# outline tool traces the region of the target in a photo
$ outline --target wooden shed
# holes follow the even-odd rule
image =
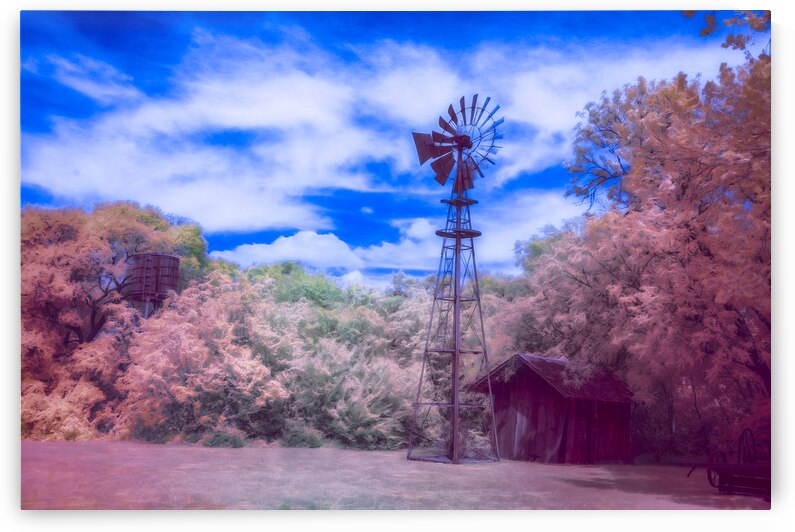
[[[490,372],[494,404],[497,439],[501,458],[550,463],[590,463],[610,461],[630,461],[632,457],[630,434],[630,413],[633,395],[620,380],[601,368],[586,366],[590,376],[581,383],[572,382],[568,370],[575,363],[534,354],[517,354]],[[473,385],[476,390],[485,391],[486,381],[485,377]]]

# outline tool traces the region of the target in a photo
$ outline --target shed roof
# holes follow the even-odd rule
[[[606,370],[597,366],[581,364],[562,359],[552,358],[536,354],[518,353],[492,370],[490,374],[492,379],[511,379],[510,370],[525,365],[537,374],[564,397],[609,402],[632,402],[633,395],[623,382]],[[575,365],[586,367],[590,373],[589,377],[581,383],[574,383],[566,374],[567,369]],[[486,376],[474,383],[473,388],[480,391],[485,391]]]

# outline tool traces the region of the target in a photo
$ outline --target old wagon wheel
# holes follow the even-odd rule
[[[716,452],[709,456],[709,463],[707,467],[707,477],[709,484],[713,487],[719,487],[719,473],[710,466],[713,464],[723,464],[727,463],[727,458],[726,453],[722,452]]]
[[[755,440],[752,431],[747,428],[741,433],[739,440],[738,462],[742,464],[753,463],[756,458]]]

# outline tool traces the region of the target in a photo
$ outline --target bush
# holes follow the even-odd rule
[[[204,447],[221,447],[240,448],[245,446],[245,442],[244,439],[237,435],[220,432],[216,432],[203,442]]]
[[[144,420],[138,419],[133,426],[130,432],[130,436],[134,439],[138,439],[152,443],[164,444],[173,436],[170,432],[168,427],[164,424],[154,423],[148,423]]]
[[[282,447],[300,447],[317,448],[323,446],[323,440],[322,433],[316,429],[307,425],[303,420],[291,420],[287,422],[284,435],[281,440]]]
[[[257,439],[264,439],[271,441],[279,438],[284,432],[291,405],[291,401],[279,399],[268,399],[264,407],[248,415],[242,416],[233,420],[234,426],[245,433],[248,438]]]
[[[323,309],[330,309],[335,304],[345,302],[346,293],[333,281],[322,274],[309,274],[299,265],[287,263],[280,270],[271,268],[270,272],[276,282],[275,295],[276,301],[280,303],[286,302],[294,303],[304,299]]]

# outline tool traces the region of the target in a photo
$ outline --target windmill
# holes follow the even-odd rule
[[[482,234],[471,226],[470,207],[478,202],[469,196],[476,176],[483,177],[484,163],[495,164],[493,157],[500,147],[495,142],[503,137],[497,130],[504,120],[495,118],[499,105],[489,110],[490,97],[479,106],[477,93],[468,106],[463,96],[457,109],[450,105],[447,111],[448,117],[440,116],[438,123],[441,130],[429,134],[413,132],[413,138],[421,165],[430,160],[436,181],[444,187],[453,175],[450,198],[441,200],[448,208],[446,227],[435,232],[443,241],[419,384],[414,405],[408,447],[407,459],[451,463],[498,459],[493,403],[475,257],[474,239]],[[488,397],[475,392],[470,385],[486,375]]]

